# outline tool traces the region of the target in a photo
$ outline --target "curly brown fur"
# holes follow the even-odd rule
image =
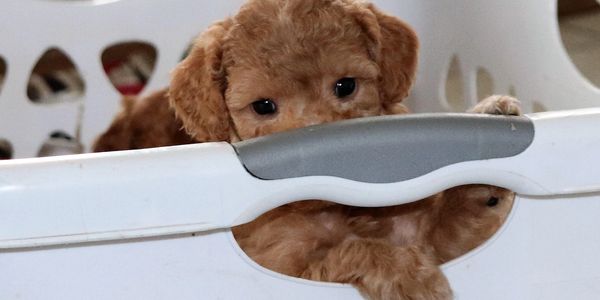
[[[168,99],[166,96],[166,90],[161,90],[150,95],[142,99],[137,99],[134,97],[125,97],[123,100],[122,110],[115,118],[108,129],[100,136],[96,140],[92,147],[92,151],[99,152],[148,148],[193,143],[194,141],[182,128],[182,122],[175,118],[175,114],[169,107]]]
[[[401,102],[407,95],[415,75],[418,45],[416,35],[406,24],[394,17],[386,15],[369,3],[348,0],[250,0],[237,15],[214,25],[198,38],[190,55],[175,69],[168,94],[171,104],[186,130],[196,141],[236,141],[305,126],[359,117],[408,112]],[[414,203],[384,208],[356,208],[317,200],[296,202],[275,209],[248,223],[232,229],[236,239],[244,251],[262,266],[284,274],[315,280],[351,283],[370,299],[447,299],[452,297],[451,289],[438,265],[465,253],[487,240],[502,224],[511,208],[514,195],[506,190],[489,186],[473,185],[454,188]],[[513,102],[499,96],[474,107],[473,112],[511,114],[514,110]],[[340,99],[333,94],[335,81],[345,77],[356,78],[357,88],[350,96]],[[277,103],[278,112],[271,115],[260,115],[253,111],[252,102],[266,97]],[[497,204],[490,208],[487,202],[497,198]]]
[[[514,193],[501,188],[479,185],[470,185],[453,188],[420,201],[399,206],[376,208],[363,208],[344,206],[316,200],[295,203],[283,206],[267,213],[252,222],[232,229],[236,239],[243,250],[259,264],[269,269],[292,276],[315,280],[354,284],[368,299],[450,299],[452,294],[448,283],[438,265],[465,254],[489,239],[500,227],[508,216],[514,200]],[[495,206],[488,206],[491,199],[498,199]]]
[[[385,15],[369,4],[347,0],[295,1],[266,0],[248,2],[237,15],[213,26],[199,38],[190,55],[175,69],[170,89],[171,103],[190,134],[199,141],[246,139],[271,133],[310,125],[352,118],[407,112],[401,102],[408,92],[413,80],[417,61],[417,40],[415,34],[407,25],[395,18]],[[355,93],[341,102],[332,92],[334,83],[342,77],[355,77],[359,86]],[[275,99],[279,109],[276,115],[258,117],[250,105],[259,98]]]

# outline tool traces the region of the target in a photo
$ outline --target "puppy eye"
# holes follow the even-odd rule
[[[255,112],[260,115],[268,115],[273,114],[277,112],[277,105],[272,99],[264,98],[256,101],[252,103],[252,106]]]
[[[499,198],[495,197],[493,197],[493,196],[489,198],[486,204],[489,207],[493,207],[497,205],[498,205],[499,201]]]
[[[355,90],[356,86],[356,82],[354,78],[346,77],[341,79],[339,79],[335,84],[334,89],[334,93],[339,99],[344,98],[352,94]]]

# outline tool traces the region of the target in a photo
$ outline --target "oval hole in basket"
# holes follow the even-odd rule
[[[458,112],[464,112],[468,107],[466,100],[464,89],[464,74],[460,67],[460,62],[458,56],[454,55],[451,59],[447,74],[445,85],[445,93],[447,106],[453,111]]]
[[[516,98],[517,96],[516,90],[514,86],[512,85],[510,85],[508,91],[508,95],[509,95]]]
[[[328,268],[351,269],[358,266],[361,258],[372,257],[384,247],[389,247],[391,251],[401,251],[400,248],[420,245],[435,246],[437,255],[431,259],[444,263],[466,255],[486,245],[498,235],[510,217],[514,206],[515,194],[497,187],[478,185],[468,185],[450,189],[426,199],[403,205],[375,208],[363,208],[343,206],[315,200],[301,201],[275,209],[262,215],[252,222],[232,228],[232,232],[238,245],[248,258],[264,268],[290,275],[303,273],[304,263],[297,263],[303,258],[315,262],[315,266],[320,266],[320,262],[329,261]],[[311,271],[321,274],[330,274],[336,272],[323,272],[322,268],[317,267]],[[350,266],[340,265],[339,257],[354,265]],[[341,253],[356,253],[356,259],[341,255]],[[355,246],[364,250],[359,251],[343,251]],[[374,253],[365,250],[373,245]],[[435,228],[424,232],[418,228]],[[298,254],[298,261],[292,258]],[[305,252],[301,249],[312,249]],[[292,260],[278,259],[282,257]],[[347,245],[355,242],[360,244]],[[398,265],[407,265],[405,262]]]
[[[7,65],[4,59],[0,55],[0,92],[2,91],[3,85],[4,82],[6,77],[7,71]]]
[[[191,40],[183,52],[181,56],[180,61],[184,60],[189,55],[193,48],[198,37],[201,33],[199,33],[191,39]]]
[[[1,138],[0,139],[0,160],[12,159],[13,157],[14,151],[12,145],[7,139]]]
[[[184,51],[181,56],[180,61],[184,60],[190,53],[193,47],[193,43],[191,43]]]
[[[541,112],[545,112],[549,110],[540,102],[538,101],[533,101],[532,106],[532,110],[534,113]]]
[[[47,104],[78,100],[82,97],[85,91],[85,85],[79,72],[70,58],[61,50],[57,48],[51,48],[44,52],[34,67],[30,76],[27,87],[27,96],[32,102],[40,104]]]
[[[476,80],[477,88],[477,99],[480,100],[484,99],[487,97],[492,95],[494,90],[494,83],[493,78],[488,70],[480,66],[477,70],[477,76]]]
[[[103,50],[101,57],[103,68],[111,83],[121,95],[137,95],[142,91],[153,74],[157,58],[157,51],[155,47],[149,43],[137,41],[129,41],[114,44],[109,46]]]
[[[585,77],[593,84],[600,88],[600,5],[594,0],[583,0],[579,1],[565,0],[559,0],[559,22],[562,41],[573,64],[580,72]]]

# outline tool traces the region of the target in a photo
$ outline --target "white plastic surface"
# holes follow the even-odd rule
[[[215,299],[231,300],[248,299],[361,299],[357,291],[349,286],[337,284],[324,284],[283,276],[263,269],[244,256],[235,243],[229,231],[216,231],[205,234],[169,239],[113,244],[93,244],[86,246],[27,251],[7,252],[0,253],[0,299],[112,299],[116,300],[147,299],[176,299],[180,300]]]
[[[118,106],[119,97],[102,70],[99,53],[107,46],[116,42],[139,39],[153,43],[159,52],[155,73],[146,88],[146,92],[164,86],[168,80],[168,72],[176,63],[194,35],[214,21],[234,12],[242,1],[158,0],[84,1],[7,0],[0,3],[0,55],[8,62],[8,73],[0,93],[0,136],[13,142],[17,157],[33,157],[51,130],[61,129],[73,135],[80,126],[84,144],[88,146],[96,134],[104,129]],[[308,299],[360,299],[355,289],[336,285],[316,284],[282,277],[261,269],[242,256],[226,231],[215,231],[207,234],[166,239],[146,239],[140,242],[92,243],[85,246],[46,248],[35,250],[0,250],[0,299]],[[504,1],[433,0],[375,0],[381,8],[406,20],[417,30],[421,40],[420,71],[409,102],[415,112],[451,111],[444,99],[444,82],[452,56],[457,54],[467,78],[465,83],[469,105],[475,102],[475,74],[477,67],[486,67],[496,82],[496,93],[506,93],[512,84],[528,112],[534,100],[553,110],[600,106],[600,91],[580,75],[569,59],[561,43],[556,17],[556,0]],[[600,283],[600,238],[598,232],[600,209],[600,195],[592,194],[576,198],[562,197],[546,200],[519,197],[511,219],[494,240],[475,252],[444,267],[458,299],[598,299]],[[25,93],[27,78],[37,59],[48,47],[58,47],[68,54],[82,74],[86,84],[86,93],[82,101],[44,106],[30,104]],[[594,176],[574,176],[575,172],[596,172],[596,153],[582,146],[578,155],[561,159],[577,161],[576,167],[563,170],[562,177],[554,178],[557,184],[571,175],[573,182],[594,183]],[[59,174],[47,173],[48,187],[42,196],[49,201],[53,184],[63,180]],[[138,172],[139,178],[159,178],[160,174]],[[560,135],[569,135],[574,133],[565,127]],[[525,162],[531,170],[539,170],[536,165]],[[60,224],[62,215],[55,221]]]
[[[374,1],[390,11],[408,21],[417,31],[421,41],[419,68],[416,84],[409,101],[411,108],[417,112],[448,111],[457,110],[446,102],[445,84],[452,58],[455,54],[463,74],[463,82],[466,99],[461,111],[477,103],[477,70],[482,67],[489,72],[494,82],[494,94],[508,94],[511,89],[515,91],[526,112],[532,112],[535,102],[550,110],[560,110],[600,106],[600,89],[589,82],[573,64],[562,42],[558,25],[556,0],[480,0],[476,1],[462,0],[441,0],[435,1],[401,0],[397,1]]]
[[[36,250],[0,252],[0,299],[208,299],[362,299],[350,286],[309,282],[275,274],[258,266],[241,253],[228,231],[215,231],[208,234],[138,242],[129,242]],[[600,250],[600,240],[597,229],[597,217],[600,213],[600,194],[571,199],[541,200],[518,197],[511,217],[502,230],[489,243],[460,259],[443,266],[458,299],[488,299],[492,300],[527,299],[561,300],[566,299],[597,299],[600,274],[600,261],[594,258]]]
[[[513,157],[457,163],[408,181],[386,184],[370,184],[333,177],[319,176],[294,178],[279,180],[259,180],[248,173],[240,162],[232,146],[226,143],[210,143],[164,148],[41,159],[14,160],[0,163],[0,210],[6,216],[0,219],[0,248],[34,247],[107,240],[117,240],[187,233],[226,228],[250,221],[269,210],[290,202],[308,199],[322,199],[355,206],[383,206],[396,205],[418,200],[450,187],[473,183],[493,184],[508,188],[522,195],[553,197],[560,195],[600,192],[600,158],[580,156],[581,146],[591,153],[600,153],[600,137],[594,128],[600,128],[600,109],[579,110],[538,114],[532,116],[535,134],[532,144],[523,152]],[[51,179],[55,176],[61,178],[60,183]]]
[[[3,0],[0,4],[0,55],[7,62],[7,74],[0,92],[0,137],[8,139],[13,145],[16,157],[34,157],[49,134],[56,130],[61,130],[75,137],[80,130],[82,144],[89,147],[96,136],[106,128],[119,108],[121,96],[111,84],[103,70],[101,55],[104,49],[118,42],[141,41],[150,43],[157,49],[158,55],[154,73],[144,89],[146,93],[167,86],[170,71],[178,62],[194,37],[214,22],[236,12],[242,0],[215,1],[201,0],[131,0],[113,1],[91,0]],[[45,51],[51,48],[57,48],[63,51],[73,62],[81,74],[86,87],[84,96],[80,100],[51,104],[35,104],[28,100],[26,92],[27,83],[32,69]]]

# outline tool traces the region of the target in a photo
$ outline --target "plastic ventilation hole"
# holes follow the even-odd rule
[[[1,56],[0,59],[0,93],[2,90],[3,84],[6,77],[7,70],[7,66],[5,61]]]
[[[510,85],[509,88],[508,93],[510,96],[517,97],[517,95],[515,87],[512,85]]]
[[[532,104],[532,111],[535,113],[540,112],[544,112],[549,110],[540,102],[538,101],[533,101]]]
[[[123,95],[137,95],[142,91],[153,74],[157,58],[157,51],[155,47],[148,43],[144,42],[121,42],[107,47],[102,53],[101,58],[104,70],[112,85]]]
[[[558,0],[559,12],[559,22],[561,35],[563,44],[574,65],[580,72],[585,77],[593,84],[600,88],[600,3],[594,0],[582,0],[578,1],[568,0]]]
[[[468,107],[466,100],[464,89],[464,75],[460,67],[459,57],[455,54],[451,59],[447,74],[445,85],[445,96],[447,105],[452,111],[459,112],[464,112]]]
[[[480,100],[484,99],[494,93],[494,81],[492,76],[488,70],[480,66],[477,70],[476,85],[477,83],[477,99]]]
[[[193,37],[185,49],[182,53],[180,60],[181,61],[185,59],[191,52],[194,46],[195,42],[200,34],[200,33]]]
[[[514,206],[514,197],[511,193],[500,192],[494,187],[483,187],[475,185],[458,187],[448,190],[449,195],[459,191],[473,195],[444,208],[452,211],[455,221],[470,217],[471,221],[462,228],[466,232],[488,232],[483,237],[480,233],[471,248],[473,249],[489,242],[491,237],[502,228],[498,222],[505,223]],[[256,244],[251,242],[255,238],[251,235],[237,235],[235,229],[233,232],[236,244],[239,250],[245,254],[241,258],[247,261],[251,261],[257,264],[259,268],[268,268],[248,254],[242,245],[250,245],[251,250],[255,253],[260,253],[260,249],[255,248],[261,246],[266,250],[268,246],[263,243]],[[277,240],[278,245],[298,245],[298,240],[294,239],[293,234],[287,234],[281,239]],[[465,237],[451,237],[443,247],[450,249],[461,243],[465,244]],[[297,201],[294,205],[302,205],[299,207],[311,207],[323,205],[314,200]],[[274,231],[290,233],[299,230],[292,226],[272,226]],[[474,251],[465,249],[453,253],[451,257],[446,258],[450,261]],[[372,213],[389,212],[389,207],[374,207],[367,209]],[[410,204],[403,204],[395,207],[403,207],[413,212],[420,209]],[[368,241],[368,233],[354,240],[358,241]],[[263,215],[256,220],[268,220],[273,218]],[[380,238],[381,243],[392,243],[387,238]],[[407,223],[417,222],[413,219],[407,219]],[[439,198],[435,201],[443,201],[448,199]],[[354,208],[358,212],[364,208]],[[309,239],[303,239],[303,242],[312,241]],[[305,222],[310,223],[310,216]],[[422,203],[427,200],[419,200],[418,202]],[[270,224],[268,221],[260,224]],[[322,237],[322,230],[318,235]],[[320,281],[321,285],[327,281]],[[439,224],[433,226],[445,226]]]
[[[47,104],[65,102],[69,101],[80,100],[85,91],[85,85],[79,72],[73,62],[64,52],[57,48],[51,48],[44,52],[34,67],[29,79],[27,89],[27,96],[32,102],[40,104]]]
[[[193,47],[193,43],[191,43],[184,51],[182,54],[180,61],[184,60],[191,52],[191,51]]]
[[[8,140],[1,138],[0,139],[0,160],[12,159],[13,157],[13,149],[12,145]]]

